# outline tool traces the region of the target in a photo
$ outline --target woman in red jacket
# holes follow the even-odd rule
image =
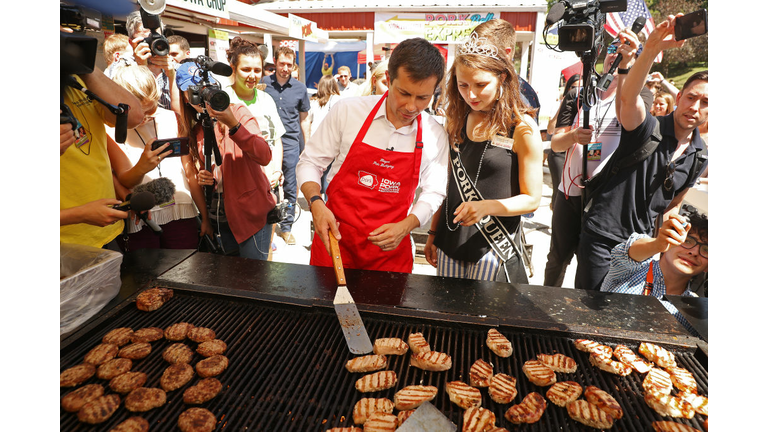
[[[276,201],[262,167],[269,163],[272,156],[270,147],[261,135],[261,131],[257,122],[246,106],[240,103],[230,105],[222,111],[215,111],[207,102],[205,107],[189,104],[189,86],[201,84],[199,66],[193,60],[184,62],[177,69],[176,82],[181,94],[183,107],[180,124],[180,134],[190,136],[190,153],[198,171],[197,180],[201,186],[215,186],[214,199],[210,211],[215,215],[211,222],[220,234],[220,243],[226,253],[239,252],[239,256],[254,259],[266,260],[268,256],[272,226],[266,223],[267,215],[275,206]],[[213,125],[217,144],[222,158],[221,166],[212,166],[213,173],[204,169],[204,136],[203,127],[196,119],[204,110],[215,121]],[[223,202],[224,212],[220,211]]]

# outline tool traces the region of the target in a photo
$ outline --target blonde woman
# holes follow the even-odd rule
[[[198,234],[198,208],[205,209],[205,203],[202,189],[196,182],[196,171],[188,175],[192,160],[189,154],[173,157],[167,145],[152,151],[152,144],[157,139],[174,138],[180,136],[176,113],[158,106],[160,96],[153,73],[145,66],[132,65],[115,68],[113,80],[138,98],[144,111],[144,120],[138,127],[129,130],[124,144],[115,144],[123,150],[125,157],[112,157],[111,162],[118,181],[116,187],[123,198],[135,186],[163,177],[172,181],[175,187],[175,193],[170,201],[156,204],[150,211],[150,219],[162,228],[162,233],[158,235],[142,221],[127,220],[128,235],[117,238],[122,250],[134,250],[144,248],[197,249],[200,235],[213,233],[206,211],[201,213],[202,225]],[[114,140],[114,129],[108,128],[109,139]]]
[[[542,148],[540,133],[532,115],[534,111],[521,101],[518,78],[506,56],[484,38],[473,33],[468,42],[460,46],[447,78],[446,95],[448,101],[446,130],[451,144],[447,197],[433,218],[425,250],[427,261],[437,268],[438,276],[527,283],[526,273],[519,253],[515,253],[510,236],[514,236],[520,222],[520,215],[537,210],[540,201],[543,175],[541,166]]]
[[[359,96],[382,95],[388,90],[388,80],[386,73],[388,66],[388,60],[383,60],[373,69],[370,76],[363,85],[360,86],[361,90]]]

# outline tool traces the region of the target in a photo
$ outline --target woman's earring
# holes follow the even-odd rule
[[[502,96],[503,94],[503,87],[499,87],[499,95],[496,100],[498,101]]]

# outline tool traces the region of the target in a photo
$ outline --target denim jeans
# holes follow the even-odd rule
[[[240,257],[261,260],[267,260],[271,245],[272,224],[266,224],[261,230],[245,241],[239,244],[239,253]]]

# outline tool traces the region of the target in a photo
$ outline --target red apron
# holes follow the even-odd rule
[[[417,116],[417,131],[415,152],[397,152],[378,149],[362,142],[376,114],[387,97],[386,92],[370,113],[356,137],[343,164],[327,188],[327,206],[340,224],[339,228],[342,238],[339,243],[343,264],[348,268],[412,273],[413,260],[410,236],[405,237],[394,251],[383,251],[368,240],[369,233],[384,224],[397,222],[406,218],[418,184],[423,146],[422,140],[421,115]],[[332,261],[319,235],[315,235],[312,243],[310,265],[332,267]]]

